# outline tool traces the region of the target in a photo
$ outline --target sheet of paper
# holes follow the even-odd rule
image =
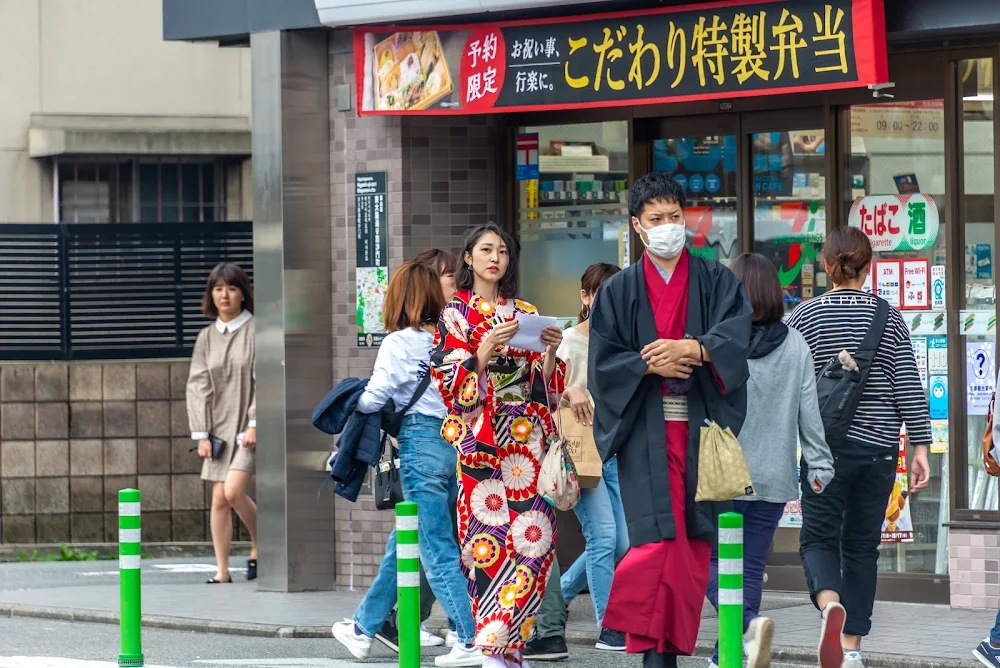
[[[518,313],[515,319],[519,324],[519,328],[507,345],[512,347],[537,352],[544,352],[545,347],[540,338],[542,332],[546,327],[557,326],[557,319],[552,317]]]

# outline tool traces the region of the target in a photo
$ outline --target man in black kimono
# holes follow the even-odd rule
[[[655,668],[676,666],[676,657],[693,653],[707,584],[711,546],[723,504],[695,503],[701,426],[709,419],[738,434],[745,418],[747,365],[752,309],[737,278],[719,263],[696,257],[685,251],[684,189],[667,174],[651,173],[639,179],[630,190],[629,205],[633,227],[647,248],[641,259],[603,284],[591,312],[588,386],[595,400],[594,435],[603,459],[618,458],[623,503],[632,547],[616,571],[603,625],[627,633],[627,651],[644,654],[644,666]]]

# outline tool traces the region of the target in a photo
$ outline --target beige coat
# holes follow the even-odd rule
[[[206,327],[199,333],[194,348],[187,387],[187,409],[192,439],[197,440],[210,434],[224,440],[227,446],[218,460],[205,459],[201,475],[203,480],[224,481],[229,469],[255,472],[255,449],[237,446],[237,437],[250,426],[256,426],[255,385],[255,322],[253,316],[245,313],[229,323],[216,322]]]

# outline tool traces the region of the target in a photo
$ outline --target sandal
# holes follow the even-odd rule
[[[232,583],[231,575],[230,578],[226,580],[218,580],[214,577],[207,580],[206,584],[217,584]]]
[[[249,559],[247,563],[247,580],[250,581],[257,579],[257,559]]]

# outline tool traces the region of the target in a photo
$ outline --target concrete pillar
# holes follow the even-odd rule
[[[255,280],[257,319],[257,401],[258,411],[257,494],[260,544],[259,589],[283,592],[332,589],[334,582],[334,503],[329,487],[317,500],[317,491],[325,477],[324,465],[331,441],[311,426],[310,411],[330,388],[332,380],[331,266],[328,38],[327,30],[256,33],[251,38]]]

